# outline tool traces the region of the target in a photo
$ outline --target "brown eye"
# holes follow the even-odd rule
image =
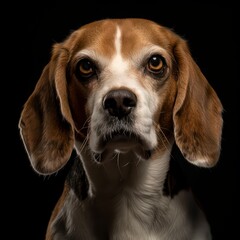
[[[96,75],[96,68],[94,63],[90,60],[86,58],[82,59],[77,63],[76,69],[76,72],[75,72],[78,79],[84,81]]]
[[[165,67],[166,66],[165,61],[163,57],[159,55],[154,55],[150,57],[147,63],[146,70],[147,68],[147,71],[153,74],[158,76],[158,74],[160,78],[164,73]]]

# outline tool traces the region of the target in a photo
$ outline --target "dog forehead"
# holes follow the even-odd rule
[[[73,49],[76,53],[84,49],[91,49],[94,51],[107,57],[113,56],[116,52],[117,48],[120,49],[122,56],[128,56],[139,52],[139,50],[149,45],[157,45],[163,48],[168,48],[170,44],[172,37],[172,33],[166,28],[150,20],[142,19],[111,19],[99,20],[85,25],[80,28],[74,34],[74,44],[78,48]]]

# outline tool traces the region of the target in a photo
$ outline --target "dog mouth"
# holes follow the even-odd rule
[[[151,157],[152,151],[148,146],[147,141],[139,135],[131,131],[123,129],[121,129],[116,131],[112,131],[106,134],[99,138],[98,151],[93,153],[94,159],[94,160],[98,162],[102,162],[109,158],[106,156],[108,156],[112,154],[125,154],[129,152],[133,152],[138,158],[143,160],[147,160]]]

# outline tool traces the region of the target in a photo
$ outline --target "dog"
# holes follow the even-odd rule
[[[223,120],[222,115],[223,107],[216,92],[207,80],[192,56],[187,41],[173,30],[152,20],[136,18],[103,19],[88,23],[73,31],[62,42],[53,44],[51,58],[43,70],[34,90],[24,104],[19,121],[19,131],[32,167],[38,174],[49,175],[58,171],[66,165],[75,150],[77,155],[67,174],[62,193],[51,215],[46,232],[45,240],[77,239],[90,240],[125,240],[129,239],[154,240],[162,239],[197,240],[211,239],[211,229],[204,211],[195,199],[191,190],[185,185],[179,167],[171,159],[171,151],[175,144],[186,161],[200,168],[210,168],[215,166],[220,157]]]

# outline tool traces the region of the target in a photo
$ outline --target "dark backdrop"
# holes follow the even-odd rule
[[[52,209],[61,192],[66,169],[60,171],[52,176],[44,177],[33,172],[19,135],[18,122],[22,106],[32,92],[43,68],[48,63],[52,44],[61,41],[73,30],[90,21],[104,18],[121,17],[135,17],[148,18],[171,28],[188,40],[193,56],[207,78],[218,94],[224,106],[224,123],[222,145],[222,151],[218,165],[212,169],[197,169],[184,163],[186,173],[191,180],[195,191],[206,210],[213,231],[214,239],[233,239],[234,234],[237,230],[235,222],[239,220],[237,213],[239,206],[236,195],[239,187],[239,178],[237,173],[239,165],[238,145],[239,141],[239,107],[237,97],[239,93],[239,69],[237,33],[237,14],[232,6],[209,4],[195,4],[183,6],[179,4],[165,5],[160,1],[140,3],[132,1],[131,5],[118,3],[112,4],[95,3],[90,1],[83,4],[72,1],[66,1],[62,3],[55,1],[48,2],[36,1],[26,4],[20,2],[11,4],[2,10],[7,16],[0,21],[3,26],[1,39],[7,43],[2,44],[2,70],[5,74],[3,79],[4,87],[1,94],[3,110],[2,121],[3,144],[2,167],[2,206],[4,215],[2,232],[8,235],[7,239],[43,239],[48,220]]]

